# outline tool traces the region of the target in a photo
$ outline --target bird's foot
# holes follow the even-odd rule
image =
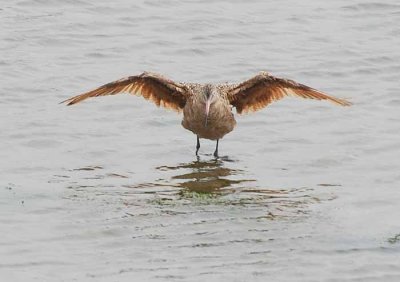
[[[214,155],[215,158],[219,158],[218,154],[218,150],[216,150],[213,155]]]

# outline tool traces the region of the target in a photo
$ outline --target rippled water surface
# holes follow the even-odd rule
[[[400,6],[397,1],[293,1],[127,1],[87,1],[14,0],[4,2],[0,8],[0,273],[1,281],[400,281],[400,52]],[[220,142],[220,159],[213,159],[214,142],[203,140],[199,159],[194,156],[196,136],[180,127],[180,115],[158,108],[141,98],[124,95],[94,99],[73,107],[58,104],[64,99],[121,77],[138,74],[145,70],[162,73],[177,81],[206,82],[242,81],[263,70],[307,84],[331,94],[351,100],[355,105],[344,109],[324,102],[287,98],[257,113],[237,117],[238,127]]]

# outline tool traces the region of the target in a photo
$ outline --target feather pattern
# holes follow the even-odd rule
[[[144,98],[153,102],[158,106],[162,106],[179,112],[183,109],[191,93],[187,87],[183,84],[174,82],[157,74],[145,72],[140,75],[127,77],[104,85],[91,91],[75,96],[60,103],[67,103],[67,105],[73,105],[89,98],[109,95],[113,95],[126,92],[140,96],[143,96]]]
[[[345,100],[330,96],[320,91],[296,82],[292,80],[275,77],[265,72],[260,72],[259,74],[248,80],[234,86],[229,90],[227,92],[227,97],[232,106],[236,107],[238,114],[242,113],[253,112],[261,109],[273,102],[281,99],[287,96],[296,96],[308,99],[327,100],[341,106],[349,106],[352,104]]]

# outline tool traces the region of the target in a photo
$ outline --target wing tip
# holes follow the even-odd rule
[[[67,103],[66,106],[68,106],[72,105],[71,102],[68,102],[72,99],[68,99],[64,100],[58,103],[59,104],[63,104]]]
[[[338,105],[346,107],[352,106],[353,104],[353,103],[345,99],[337,98],[336,99],[334,102]]]
[[[73,99],[76,97],[71,98],[64,100],[58,103],[61,104],[66,104],[66,106],[70,106],[75,104],[78,102],[74,101],[76,99]]]

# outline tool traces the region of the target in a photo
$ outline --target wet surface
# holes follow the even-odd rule
[[[399,111],[400,47],[400,6],[394,1],[383,3],[356,1],[305,2],[283,1],[136,1],[95,1],[65,1],[56,4],[51,1],[33,0],[8,3],[0,8],[1,38],[0,77],[0,129],[0,276],[2,281],[270,281],[399,281],[400,277],[400,189],[400,116]],[[141,98],[124,95],[93,99],[72,108],[57,104],[62,100],[124,76],[138,74],[145,70],[162,73],[177,81],[206,82],[242,81],[262,70],[293,79],[355,103],[351,108],[339,108],[323,102],[288,98],[252,115],[237,116],[238,127],[219,143],[220,159],[212,157],[216,142],[202,140],[199,159],[195,155],[196,136],[180,127],[181,116],[158,108]]]

